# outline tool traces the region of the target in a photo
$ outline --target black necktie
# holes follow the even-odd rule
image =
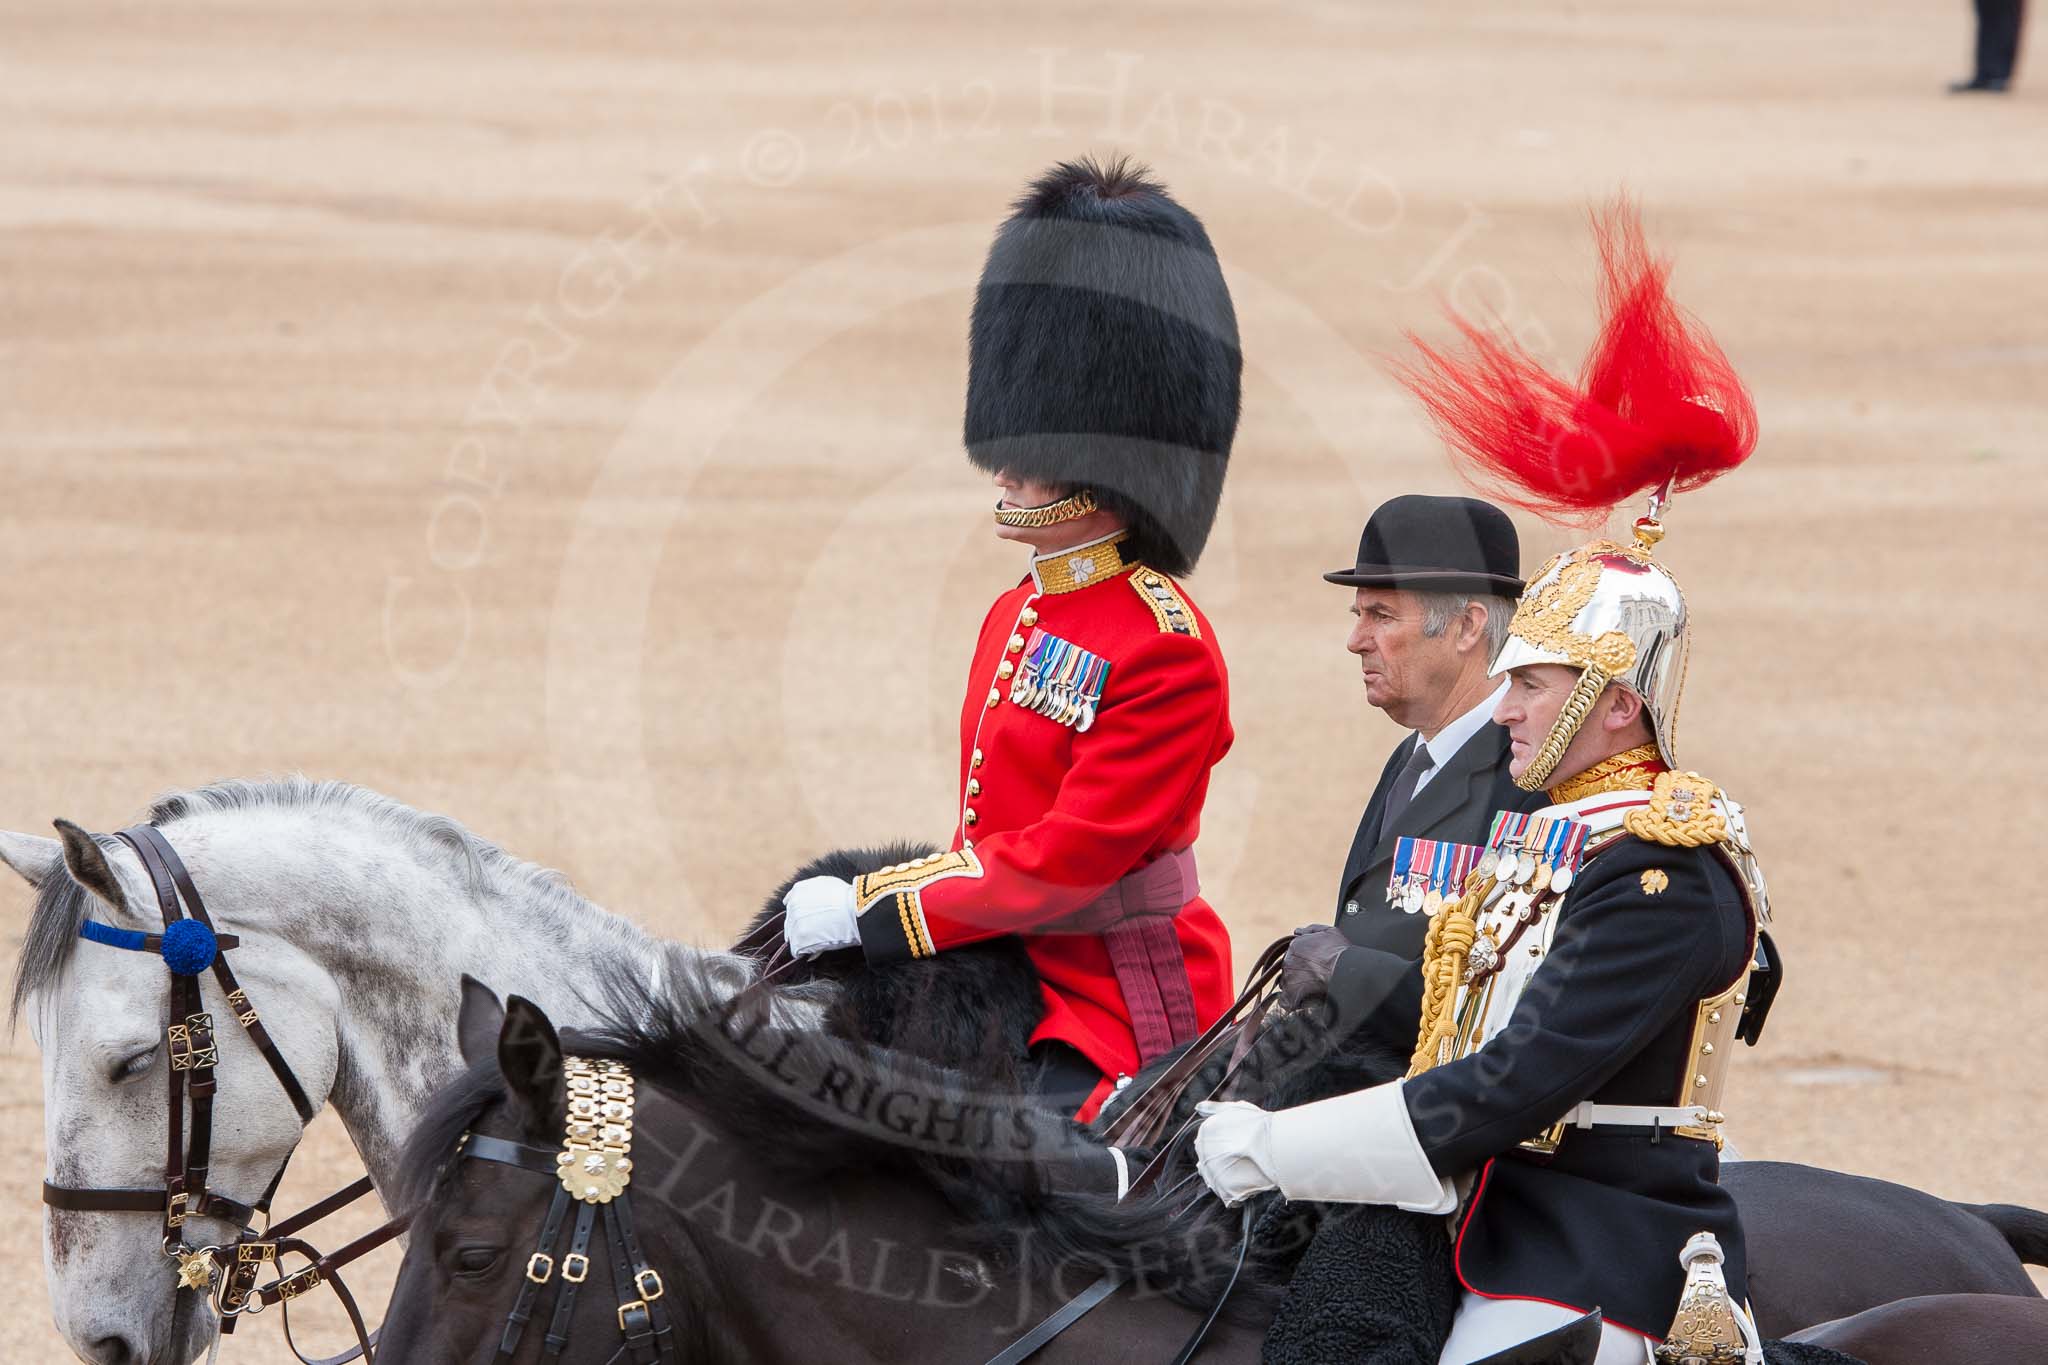
[[[1385,811],[1381,827],[1381,839],[1398,832],[1395,827],[1397,821],[1412,801],[1422,776],[1433,767],[1434,761],[1427,744],[1418,739],[1414,751],[1396,778]]]

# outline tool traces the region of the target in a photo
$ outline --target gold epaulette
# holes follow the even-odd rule
[[[1161,632],[1201,638],[1200,627],[1191,607],[1171,578],[1157,571],[1141,565],[1127,577],[1127,581],[1152,612]]]
[[[1648,806],[1627,812],[1623,827],[1637,838],[1673,847],[1697,847],[1721,843],[1729,839],[1727,820],[1715,803],[1721,789],[1696,772],[1667,771],[1655,778]]]

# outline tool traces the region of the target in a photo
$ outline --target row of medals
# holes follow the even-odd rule
[[[1009,694],[1012,703],[1050,717],[1062,724],[1085,730],[1092,724],[1096,710],[1095,704],[1082,696],[1070,685],[1056,682],[1040,683],[1029,673],[1018,676]]]
[[[1573,882],[1574,873],[1567,863],[1550,864],[1535,850],[1519,848],[1511,844],[1497,850],[1489,849],[1482,857],[1477,869],[1482,878],[1489,877],[1508,889],[1492,911],[1502,919],[1513,918],[1526,926],[1537,918],[1536,904],[1546,896],[1562,896]],[[1501,964],[1501,948],[1491,928],[1482,930],[1469,955],[1464,976],[1468,984],[1494,973]]]
[[[1570,887],[1573,875],[1570,865],[1545,862],[1537,852],[1508,845],[1486,851],[1476,867],[1482,879],[1493,878],[1498,884],[1511,886],[1512,912],[1526,921],[1533,918],[1533,905],[1547,890],[1561,894]],[[1408,914],[1422,913],[1433,918],[1447,901],[1461,897],[1462,891],[1455,888],[1448,892],[1428,884],[1427,879],[1411,879],[1404,887],[1389,889],[1388,898]]]

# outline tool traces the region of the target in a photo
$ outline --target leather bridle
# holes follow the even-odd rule
[[[464,1136],[457,1156],[493,1162],[548,1176],[556,1185],[533,1250],[524,1265],[524,1280],[503,1328],[495,1361],[511,1362],[539,1309],[542,1293],[549,1284],[557,1285],[543,1340],[542,1365],[554,1365],[567,1347],[576,1303],[590,1270],[592,1241],[601,1216],[616,1301],[615,1317],[622,1343],[607,1365],[629,1360],[635,1365],[674,1365],[679,1361],[661,1275],[648,1262],[638,1237],[625,1184],[630,1170],[631,1088],[626,1089],[624,1138],[609,1155],[623,1161],[614,1188],[596,1188],[577,1175],[587,1149],[574,1143],[578,1096],[572,1087],[570,1103],[571,1140],[559,1151],[474,1133]],[[631,1078],[622,1063],[602,1062],[611,1077]],[[594,1097],[588,1102],[593,1111],[606,1101]],[[594,1113],[588,1118],[593,1127],[601,1121]]]
[[[231,1334],[239,1318],[291,1300],[326,1281],[339,1297],[357,1337],[357,1345],[325,1360],[308,1359],[291,1339],[288,1307],[282,1311],[288,1345],[304,1365],[339,1365],[372,1355],[376,1334],[367,1332],[354,1298],[335,1271],[400,1234],[406,1223],[395,1218],[325,1257],[295,1234],[372,1191],[367,1176],[287,1219],[269,1224],[269,1208],[290,1161],[289,1153],[257,1201],[245,1204],[209,1188],[217,1054],[213,1017],[203,1007],[198,975],[211,969],[237,1022],[256,1047],[305,1124],[318,1112],[236,979],[225,954],[240,944],[237,935],[216,932],[188,871],[161,832],[142,824],[117,833],[137,855],[153,885],[166,931],[152,935],[88,920],[80,927],[81,938],[110,947],[158,953],[170,971],[170,1010],[166,1029],[168,1138],[164,1182],[161,1187],[75,1187],[43,1182],[42,1201],[51,1208],[76,1212],[136,1212],[162,1215],[162,1252],[178,1263],[178,1293],[218,1291],[216,1305],[223,1335]],[[192,1218],[225,1220],[239,1231],[225,1244],[191,1245],[184,1240],[184,1226]],[[256,1281],[265,1262],[281,1263],[279,1277],[258,1289]],[[280,1257],[298,1255],[310,1264],[284,1275]],[[260,1235],[253,1227],[260,1218],[268,1224]]]

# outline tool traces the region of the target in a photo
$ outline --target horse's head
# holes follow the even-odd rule
[[[14,1009],[26,1016],[42,1056],[48,1182],[71,1188],[163,1188],[169,1132],[166,1031],[171,981],[164,959],[78,939],[84,921],[153,934],[164,928],[150,880],[132,849],[59,821],[60,840],[0,831],[0,857],[38,892],[17,975]],[[79,1358],[101,1365],[193,1360],[214,1331],[214,1310],[201,1294],[177,1291],[177,1263],[164,1251],[161,1217],[139,1212],[50,1210],[43,1221],[46,1273],[58,1326]],[[337,1001],[331,981],[290,946],[264,934],[253,880],[235,873],[201,833],[180,834],[179,848],[219,928],[241,936],[230,961],[247,995],[312,1102],[323,1102],[335,1080]],[[209,973],[198,978],[204,1009],[213,1015],[218,1058],[208,1188],[245,1204],[258,1200],[301,1137],[301,1119]],[[193,1217],[183,1229],[186,1243],[197,1245],[230,1241],[239,1230],[222,1219]]]
[[[565,1365],[622,1359],[635,1323],[673,1333],[667,1360],[890,1359],[913,1334],[931,1356],[958,1359],[1000,1345],[1000,1325],[1044,1294],[1086,1288],[1124,1238],[1143,1238],[1162,1285],[1179,1277],[1169,1264],[1189,1220],[1176,1208],[1127,1217],[1115,1199],[1116,1160],[1064,1117],[973,1090],[973,1080],[906,1056],[776,1024],[772,999],[717,997],[702,972],[684,969],[653,999],[636,979],[620,978],[597,1032],[572,1035],[567,1052],[543,1012],[515,996],[503,1007],[468,980],[459,1033],[469,1072],[431,1100],[402,1160],[401,1196],[414,1221],[378,1352],[382,1365],[483,1365],[507,1336],[566,1335]],[[638,1237],[623,1243],[615,1227],[623,1211]]]
[[[458,1036],[470,1071],[438,1098],[408,1147],[406,1197],[414,1212],[411,1236],[382,1330],[379,1358],[407,1365],[492,1359],[511,1322],[524,1323],[522,1335],[568,1338],[568,1361],[612,1359],[626,1333],[666,1331],[686,1294],[677,1274],[677,1246],[659,1220],[632,1221],[631,1193],[604,1203],[572,1195],[557,1172],[573,1102],[592,1141],[593,1155],[568,1167],[598,1181],[631,1176],[631,1158],[607,1170],[602,1146],[631,1132],[633,1104],[623,1083],[615,1090],[566,1066],[558,1033],[538,1006],[515,995],[502,1008],[491,992],[466,976]],[[709,1360],[687,1326],[669,1338],[662,1359]]]

